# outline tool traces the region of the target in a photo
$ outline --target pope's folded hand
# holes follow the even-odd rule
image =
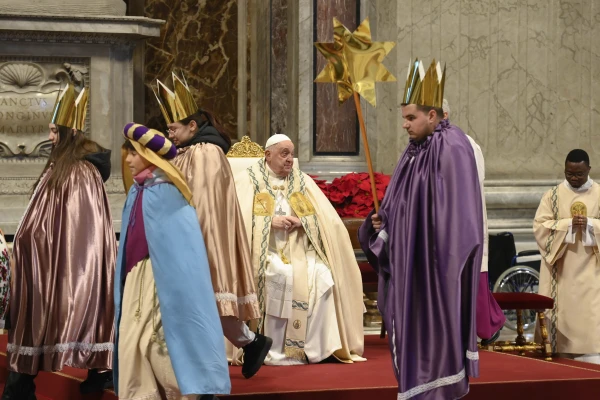
[[[292,223],[288,220],[286,216],[277,216],[275,217],[274,217],[271,224],[273,229],[280,229],[285,230],[289,229],[292,225]]]
[[[293,229],[298,228],[302,226],[302,224],[299,218],[292,216],[286,216],[287,221],[291,224],[291,229]]]

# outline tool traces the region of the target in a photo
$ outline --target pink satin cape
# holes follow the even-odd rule
[[[14,273],[11,284],[10,316],[12,328],[9,332],[8,349],[9,370],[33,375],[40,371],[60,371],[64,365],[86,369],[111,369],[114,337],[114,320],[113,283],[117,247],[108,200],[101,177],[97,169],[88,160],[76,163],[66,182],[58,189],[48,189],[48,180],[53,170],[48,170],[36,189],[14,239]]]

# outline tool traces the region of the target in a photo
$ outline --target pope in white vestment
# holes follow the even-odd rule
[[[348,233],[339,216],[321,190],[310,177],[293,166],[294,146],[287,136],[278,134],[271,137],[266,145],[265,158],[235,177],[239,201],[251,247],[262,317],[258,323],[257,331],[272,338],[273,344],[265,361],[266,365],[293,365],[319,362],[333,355],[342,362],[365,361],[362,357],[364,347],[363,324],[362,280]]]
[[[550,335],[553,351],[579,360],[600,364],[600,267],[598,241],[600,237],[600,186],[589,177],[589,158],[586,152],[578,149],[569,153],[565,165],[565,181],[556,186],[544,194],[534,219],[534,232],[542,257],[539,288],[539,294],[554,298],[555,308],[547,312],[550,323]]]

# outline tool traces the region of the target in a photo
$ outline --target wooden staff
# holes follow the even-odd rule
[[[361,134],[365,151],[366,158],[370,180],[371,185],[371,189],[373,198],[375,211],[377,213],[379,210],[379,201],[378,201],[374,174],[370,152],[365,124],[361,108],[360,99],[359,94],[354,90],[353,94],[361,130]]]

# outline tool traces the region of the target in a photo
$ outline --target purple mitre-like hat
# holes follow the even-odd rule
[[[124,134],[125,138],[136,142],[165,159],[169,160],[174,158],[177,154],[177,150],[175,145],[160,132],[156,130],[148,128],[142,125],[133,123],[128,123],[124,128]]]

